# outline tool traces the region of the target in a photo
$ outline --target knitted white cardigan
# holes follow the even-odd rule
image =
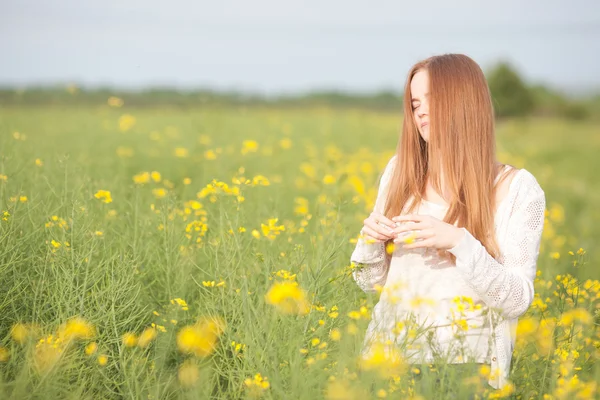
[[[465,229],[463,239],[454,248],[447,250],[456,257],[456,267],[464,279],[489,307],[490,325],[493,337],[491,352],[491,366],[492,373],[488,384],[497,389],[507,384],[516,336],[517,318],[526,312],[533,300],[534,294],[533,282],[536,275],[536,266],[544,221],[545,203],[545,194],[533,175],[525,169],[520,169],[513,178],[506,196],[499,205],[495,217],[495,230],[501,254],[497,261],[490,255],[482,244]],[[353,276],[359,287],[366,292],[375,292],[375,285],[384,286],[389,268],[383,243],[368,244],[360,237],[351,256],[351,262],[365,264],[353,270]],[[374,209],[383,214],[390,178],[395,164],[395,155],[388,164],[382,176]]]

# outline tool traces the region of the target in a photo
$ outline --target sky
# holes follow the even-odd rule
[[[152,86],[169,86],[185,89],[206,88],[268,94],[283,94],[321,90],[348,90],[353,91],[402,90],[409,66],[428,56],[445,53],[466,53],[486,70],[500,60],[509,61],[529,83],[541,83],[570,93],[600,89],[600,0],[460,1],[314,0],[292,1],[258,0],[251,1],[215,0],[0,0],[0,86],[20,87],[37,84],[74,83],[88,87],[106,86],[128,89],[139,89]]]

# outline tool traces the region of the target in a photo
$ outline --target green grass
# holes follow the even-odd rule
[[[413,385],[406,377],[397,382],[357,368],[357,360],[368,318],[350,319],[348,313],[365,305],[369,311],[378,298],[361,293],[349,275],[350,239],[356,236],[373,202],[379,175],[396,146],[401,119],[398,115],[357,110],[301,109],[200,109],[195,111],[132,109],[52,108],[7,108],[0,111],[0,175],[0,211],[9,213],[0,223],[0,343],[10,355],[0,366],[0,398],[244,398],[252,394],[243,382],[257,373],[267,376],[271,386],[260,394],[266,398],[318,398],[349,389],[358,397],[363,389],[373,397],[382,389],[392,398],[407,397]],[[600,257],[596,245],[600,237],[600,179],[600,129],[595,125],[554,120],[506,121],[497,124],[499,160],[529,169],[546,191],[549,214],[538,267],[541,272],[536,288],[548,308],[532,307],[524,321],[538,325],[582,308],[596,317],[592,322],[579,319],[572,330],[553,325],[554,342],[549,350],[534,334],[522,334],[527,339],[515,354],[512,379],[521,398],[543,398],[543,394],[562,395],[558,373],[573,361],[581,383],[575,390],[600,379],[600,370],[595,361],[599,354],[597,284],[574,292],[572,285],[599,278],[596,266]],[[83,350],[89,339],[67,347],[54,369],[40,372],[35,369],[35,341],[57,331],[62,322],[79,315],[95,326],[98,354],[88,357]],[[218,316],[228,323],[212,356],[197,359],[177,351],[177,330],[201,316]],[[315,307],[305,316],[281,316],[264,298],[280,270],[291,271]],[[120,337],[127,332],[140,333],[152,323],[166,327],[147,348],[125,348]],[[195,387],[184,389],[177,379],[177,370],[187,358],[199,364],[200,377]],[[196,195],[214,179],[239,187],[244,200],[225,194],[200,198]],[[20,345],[11,338],[11,328],[17,321],[40,326],[31,343]],[[198,232],[185,232],[189,222],[203,220],[186,202],[195,200],[202,204],[208,230],[198,246]],[[426,383],[416,389],[425,398],[452,398],[459,386],[440,393]],[[272,240],[263,236],[261,225],[273,218],[286,229]],[[251,178],[264,174],[270,186],[233,185],[233,176]],[[160,171],[161,181],[135,185],[132,177],[144,171]],[[135,116],[135,124],[126,132],[118,128],[122,114]],[[99,189],[110,191],[113,201],[107,204],[93,196]],[[46,225],[54,215],[67,221],[68,229]],[[240,153],[245,140],[257,141],[257,152]],[[310,216],[295,211],[300,197],[307,200]],[[177,297],[187,300],[188,312],[170,302]],[[329,332],[336,327],[342,333],[340,342],[329,339]],[[321,179],[328,173],[336,178],[336,184],[326,186]],[[152,190],[165,187],[167,195],[157,200]],[[107,354],[108,364],[100,366],[95,355]],[[322,350],[310,343],[315,338],[328,343]],[[175,157],[176,148],[187,148],[187,157]],[[567,288],[554,277],[568,273]],[[359,180],[365,187],[364,193],[350,183]],[[281,139],[290,138],[291,148],[282,148]],[[207,149],[218,155],[214,161],[206,158]],[[340,310],[337,319],[329,315],[335,305]],[[237,353],[231,341],[246,345]],[[585,255],[568,255],[582,247]],[[481,395],[488,398],[480,381]],[[262,238],[251,236],[256,229]]]

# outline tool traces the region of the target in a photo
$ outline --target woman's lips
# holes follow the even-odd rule
[[[422,123],[421,124],[422,129],[424,126],[428,125],[428,122],[424,122]]]

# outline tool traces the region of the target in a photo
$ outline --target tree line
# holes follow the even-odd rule
[[[153,88],[137,91],[130,91],[108,88],[85,89],[73,85],[31,87],[24,89],[17,89],[9,87],[0,88],[0,106],[79,105],[83,106],[107,104],[107,99],[111,97],[122,99],[127,106],[140,107],[161,107],[168,106],[182,108],[204,106],[273,106],[294,107],[317,106],[365,108],[380,110],[402,110],[402,94],[391,90],[362,94],[340,91],[315,91],[303,94],[270,96],[230,91],[198,90],[179,90],[171,88]],[[528,85],[508,62],[500,62],[486,73],[497,117],[550,116],[577,120],[593,118],[600,118],[600,93],[574,98],[543,85]]]

